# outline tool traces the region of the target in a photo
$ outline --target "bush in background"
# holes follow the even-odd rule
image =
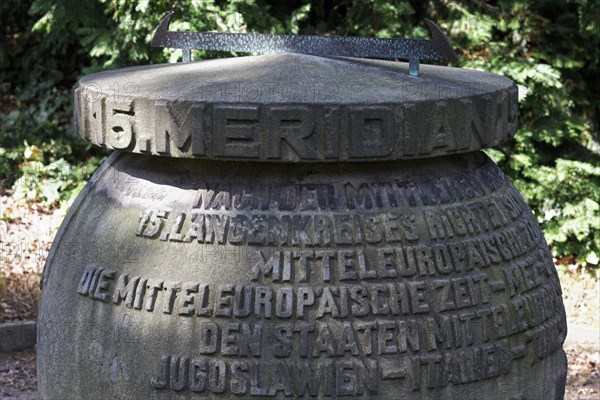
[[[459,56],[458,66],[495,72],[512,78],[519,86],[521,129],[512,142],[488,152],[514,182],[532,208],[558,261],[596,271],[600,261],[600,147],[598,134],[600,82],[600,6],[593,0],[550,0],[537,2],[489,1],[463,2],[442,0],[423,2],[379,0],[314,0],[281,2],[260,0],[216,1],[207,0],[157,1],[103,0],[4,0],[0,5],[3,41],[0,51],[1,102],[0,107],[0,187],[11,187],[31,200],[56,205],[71,199],[107,153],[70,135],[71,87],[82,75],[95,71],[134,65],[174,61],[182,55],[180,50],[151,48],[149,44],[155,28],[166,12],[176,11],[171,27],[179,30],[350,35],[428,38],[424,17],[436,21],[447,34]],[[227,57],[235,54],[194,51],[194,58]],[[66,180],[44,178],[60,176],[66,170],[70,171]],[[50,189],[44,185],[51,181],[56,183]]]

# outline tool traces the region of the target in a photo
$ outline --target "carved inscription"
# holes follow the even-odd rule
[[[463,237],[486,237],[484,247],[493,252],[501,252],[504,257],[514,249],[518,252],[536,236],[539,229],[529,215],[520,218],[523,209],[506,194],[505,200],[491,199],[474,202],[459,206],[439,207],[419,213],[412,210],[348,214],[342,213],[311,213],[306,215],[284,212],[277,215],[270,213],[245,213],[205,212],[200,208],[193,208],[186,212],[175,213],[165,209],[150,209],[142,212],[135,235],[147,238],[159,238],[164,241],[209,243],[238,245],[319,246],[395,243],[411,243],[427,237],[431,240],[445,240]]]
[[[522,294],[516,294],[508,303],[494,304],[483,274],[473,274],[444,281],[437,280],[321,287],[302,286],[228,285],[212,286],[202,283],[165,281],[155,278],[119,276],[112,270],[90,264],[85,270],[77,288],[78,293],[93,300],[124,306],[140,312],[157,312],[182,317],[200,317],[194,347],[190,351],[198,356],[167,355],[162,358],[150,383],[157,389],[188,390],[195,392],[246,394],[254,396],[271,396],[279,393],[333,396],[377,393],[379,382],[388,379],[405,380],[411,390],[462,384],[510,373],[512,359],[523,358],[531,347],[532,363],[547,356],[559,348],[566,333],[559,286],[549,272],[540,271],[548,279]],[[320,371],[321,382],[310,388],[296,379],[298,374],[311,374]],[[523,345],[512,348],[505,339],[520,334]],[[426,297],[433,290],[437,296]],[[370,382],[360,381],[368,375]]]
[[[177,209],[156,207],[141,211],[135,230],[135,241],[155,240],[163,246],[180,249],[201,265],[169,276],[148,276],[117,266],[90,264],[83,270],[76,289],[81,299],[128,314],[128,319],[159,318],[168,323],[173,337],[186,337],[185,346],[159,353],[146,378],[153,389],[211,396],[280,397],[354,397],[377,396],[386,383],[403,386],[402,391],[427,391],[495,378],[513,372],[516,365],[533,365],[559,350],[567,332],[559,282],[537,222],[513,187],[483,164],[471,177],[432,181],[418,187],[409,182],[262,184],[206,185],[196,191],[194,201]],[[233,262],[240,265],[231,283],[195,272]],[[224,110],[223,123],[229,126],[231,138],[222,145],[243,148],[244,139],[255,131],[237,127]],[[278,138],[279,152],[295,141],[285,134]],[[300,131],[310,122],[292,120],[288,132]],[[383,127],[374,123],[375,140]],[[203,250],[209,255],[195,257]],[[250,110],[245,118],[255,118]],[[195,334],[188,338],[191,325]]]
[[[378,393],[378,364],[372,360],[361,361],[357,360],[323,361],[300,361],[292,362],[279,360],[272,363],[248,360],[223,360],[198,357],[191,359],[187,356],[167,355],[162,357],[160,364],[160,374],[151,379],[151,385],[157,389],[169,388],[176,391],[188,391],[198,393],[208,393],[244,395],[265,397],[278,395],[293,396],[322,396],[329,397],[370,395]]]
[[[455,204],[417,209],[416,205],[433,205],[457,199],[446,195],[450,191],[425,194],[424,189],[393,192],[385,191],[386,195],[378,192],[375,185],[345,183],[344,185],[310,184],[284,186],[230,187],[216,187],[212,189],[198,189],[196,198],[186,211],[178,211],[157,208],[145,210],[141,213],[136,231],[138,237],[172,242],[214,244],[242,246],[338,247],[364,245],[375,247],[390,244],[409,244],[422,242],[425,248],[430,247],[431,241],[443,243],[448,249],[443,252],[453,257],[474,242],[479,257],[485,265],[514,258],[536,244],[539,237],[539,228],[530,215],[522,215],[526,207],[522,199],[510,185],[505,185],[502,177],[497,180],[491,179],[485,184],[466,184],[461,198],[469,200]],[[487,197],[488,191],[494,191],[497,196]],[[378,188],[389,188],[394,185],[382,184]],[[453,242],[460,242],[459,246],[453,246]]]
[[[188,229],[184,229],[185,214],[179,214],[171,228],[164,229],[164,219],[169,213],[152,211],[141,215],[137,235],[176,242],[212,243],[238,245],[242,243],[255,245],[299,246],[297,249],[265,250],[244,249],[249,252],[244,257],[255,279],[271,273],[273,281],[326,283],[340,281],[354,281],[419,277],[432,277],[485,269],[493,265],[506,264],[506,287],[512,292],[538,278],[542,263],[536,261],[530,256],[523,258],[541,243],[542,237],[537,225],[530,214],[524,215],[507,227],[489,234],[476,235],[471,239],[451,241],[429,244],[405,239],[414,237],[411,229],[404,231],[404,236],[398,234],[400,230],[389,224],[377,232],[372,225],[364,235],[347,218],[343,230],[326,232],[307,229],[309,218],[304,218],[302,230],[284,232],[268,227],[269,216],[262,217],[263,229],[254,228],[241,233],[240,228],[231,223],[228,216],[202,215],[203,225],[191,224]]]
[[[326,397],[353,396],[368,394],[377,394],[379,389],[379,380],[409,378],[411,390],[418,390],[425,386],[430,389],[453,384],[457,385],[495,377],[510,372],[510,352],[506,341],[436,354],[426,354],[402,358],[399,368],[393,369],[386,363],[369,359],[362,361],[355,359],[341,359],[322,361],[298,361],[276,360],[271,363],[240,359],[215,359],[199,357],[191,359],[187,356],[165,355],[160,361],[159,374],[151,379],[151,385],[157,389],[169,388],[176,391],[189,391],[199,393],[230,393],[239,395],[262,396],[274,396],[281,393],[287,396],[322,396]]]
[[[86,266],[77,287],[77,293],[92,300],[142,313],[161,313],[176,318],[194,318],[197,322],[196,346],[187,354],[167,354],[158,360],[150,383],[154,388],[203,393],[226,393],[260,397],[317,395],[325,397],[354,396],[377,393],[382,382],[395,379],[414,391],[468,383],[510,373],[512,360],[528,356],[534,363],[559,349],[566,333],[559,285],[551,264],[538,256],[539,250],[535,247],[493,270],[483,266],[471,269],[438,271],[434,274],[426,267],[419,269],[417,260],[412,274],[406,274],[391,260],[404,250],[400,247],[322,252],[304,250],[298,253],[279,251],[270,256],[257,249],[247,284],[211,284],[198,281],[177,281],[130,275],[95,264]],[[370,265],[366,254],[384,254],[378,265]],[[302,378],[317,373],[318,380]]]
[[[498,191],[505,183],[505,178],[497,168],[493,168],[489,160],[469,174],[460,174],[418,182],[409,179],[384,181],[374,183],[364,182],[349,182],[282,184],[224,183],[205,183],[197,189],[195,199],[189,208],[205,212],[228,211],[248,212],[259,211],[284,211],[293,212],[336,211],[371,210],[411,208],[426,206],[443,205],[461,202],[460,207],[473,207],[461,203],[483,197],[487,193]],[[519,213],[525,206],[521,197],[512,187],[498,192],[494,198],[481,205],[481,210],[474,209],[470,212],[478,215],[491,213],[496,205],[502,212]]]
[[[503,142],[513,135],[517,128],[517,95],[514,87],[492,95],[479,95],[455,99],[396,104],[335,106],[312,104],[270,105],[248,103],[238,104],[156,100],[153,105],[137,105],[137,98],[116,104],[92,86],[75,89],[75,117],[76,131],[83,137],[98,145],[137,152],[195,158],[316,161],[341,160],[373,160],[411,158],[471,151]],[[150,109],[152,115],[135,113],[134,108]]]
[[[169,281],[135,276],[121,275],[115,278],[115,271],[106,270],[100,267],[88,266],[83,273],[78,289],[78,293],[100,301],[121,304],[132,309],[191,317],[215,316],[219,317],[315,320],[330,318],[343,320],[350,316],[357,318],[370,317],[374,315],[387,316],[411,315],[460,309],[487,304],[490,297],[485,274],[472,274],[445,280],[418,281],[327,286],[282,286],[276,288],[270,285],[251,284],[237,285],[232,284],[212,286],[204,283]],[[433,298],[427,299],[427,294],[434,294]]]
[[[77,289],[78,293],[96,300],[146,312],[156,312],[185,317],[249,318],[316,321],[325,320],[367,319],[378,316],[440,315],[440,321],[445,324],[452,320],[445,312],[463,310],[452,323],[460,325],[468,323],[469,337],[473,340],[473,320],[479,320],[480,337],[495,338],[515,333],[538,324],[559,312],[559,305],[556,301],[560,293],[555,283],[540,284],[521,295],[516,295],[506,304],[491,304],[490,300],[492,296],[485,274],[472,274],[445,280],[436,280],[347,285],[277,287],[253,284],[239,285],[228,284],[214,286],[204,283],[192,282],[164,281],[160,279],[121,275],[115,278],[116,271],[90,265],[85,269]],[[414,320],[415,326],[419,325],[423,330],[432,329],[431,320],[426,318]],[[517,318],[511,321],[505,320],[509,314]],[[467,311],[475,306],[477,311]]]
[[[80,98],[79,99],[76,90],[75,128],[83,138],[88,140],[97,145],[119,150],[132,149],[137,134],[135,106],[133,100],[117,101],[103,98],[90,102]]]

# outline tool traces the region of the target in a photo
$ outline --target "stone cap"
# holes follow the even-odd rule
[[[375,161],[421,158],[468,152],[497,145],[511,138],[518,128],[517,87],[510,79],[491,73],[448,67],[421,65],[421,77],[408,76],[408,63],[367,59],[321,57],[309,55],[284,53],[280,54],[133,67],[92,74],[81,79],[74,89],[74,121],[77,134],[99,146],[137,153],[186,158],[284,162]]]

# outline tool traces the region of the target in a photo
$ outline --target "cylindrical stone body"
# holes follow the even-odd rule
[[[559,281],[547,246],[532,211],[500,170],[480,149],[508,140],[517,131],[517,98],[514,83],[494,74],[422,65],[419,78],[409,77],[402,63],[283,54],[275,56],[132,68],[85,77],[75,91],[75,131],[95,144],[116,150],[95,174],[71,208],[56,237],[45,268],[38,324],[38,378],[40,392],[45,399],[344,398],[410,399],[561,399],[565,393],[566,360],[562,345],[567,331]],[[123,97],[113,97],[112,87],[124,88]]]
[[[482,152],[426,160],[378,163],[295,165],[278,168],[265,164],[179,160],[115,153],[94,177],[57,236],[58,245],[47,265],[40,315],[39,360],[41,393],[47,398],[180,398],[287,397],[339,397],[480,399],[483,392],[497,398],[560,398],[564,386],[565,358],[561,346],[566,330],[560,287],[547,247],[533,216],[513,186]]]

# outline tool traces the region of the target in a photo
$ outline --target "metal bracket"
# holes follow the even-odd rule
[[[168,31],[173,12],[165,16],[157,28],[151,43],[152,47],[179,48],[183,50],[183,62],[191,61],[191,49],[239,52],[274,53],[298,53],[322,56],[341,56],[367,58],[392,58],[407,59],[409,63],[409,76],[419,76],[419,66],[421,60],[456,61],[457,57],[448,39],[437,25],[426,19],[432,37],[430,40],[420,39],[383,39],[367,37],[324,36],[306,35],[231,33],[201,32],[188,32]]]

